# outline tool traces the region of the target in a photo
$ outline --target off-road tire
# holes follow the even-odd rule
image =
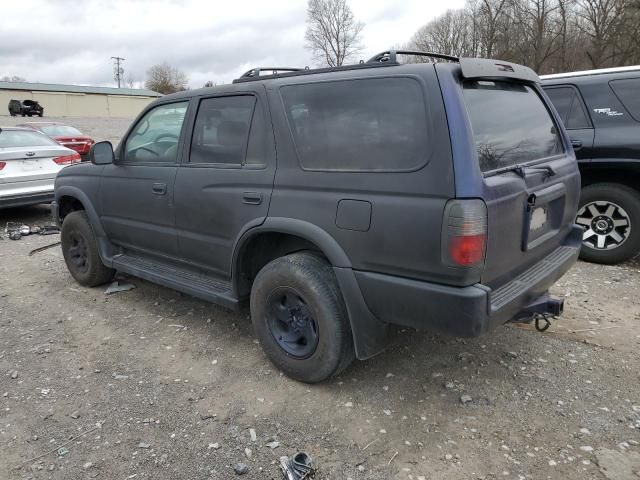
[[[580,258],[586,261],[605,264],[616,264],[628,259],[640,252],[640,192],[624,185],[613,183],[595,183],[582,188],[579,211],[586,205],[598,201],[610,202],[621,207],[626,212],[631,227],[627,238],[619,246],[607,250],[594,248],[584,243],[581,250]]]
[[[105,283],[113,279],[115,271],[103,264],[98,252],[97,242],[85,211],[73,211],[65,217],[62,225],[61,236],[62,250],[66,265],[73,278],[80,284],[87,287],[94,287]]]
[[[337,375],[349,366],[355,358],[352,334],[346,309],[332,266],[323,257],[307,252],[300,252],[275,259],[262,268],[255,279],[251,292],[250,305],[252,321],[255,333],[264,351],[273,364],[288,376],[296,380],[307,383],[317,383]],[[277,341],[270,325],[273,299],[283,290],[289,291],[303,301],[304,306],[310,313],[317,327],[317,345],[314,351],[304,358],[299,358],[287,352]]]

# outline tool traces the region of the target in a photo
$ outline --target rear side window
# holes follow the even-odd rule
[[[565,128],[569,130],[578,129],[591,128],[591,124],[587,116],[586,111],[581,98],[576,90],[572,87],[560,87],[546,88],[545,90],[559,114],[564,124]]]
[[[421,167],[427,162],[427,123],[425,101],[420,84],[411,78],[380,78],[372,79],[327,82],[312,84],[286,86],[282,88],[282,96],[302,167],[309,170],[340,171],[410,171]]]
[[[631,79],[615,80],[610,82],[610,86],[616,95],[623,104],[630,114],[636,121],[640,121],[640,78],[635,78]]]
[[[203,99],[200,103],[194,127],[191,147],[190,162],[197,164],[241,165],[245,157],[250,126],[256,100],[254,96],[235,96],[219,97]]]
[[[484,172],[554,156],[563,153],[561,138],[549,112],[541,98],[530,86],[514,83],[486,81],[470,81],[464,83],[464,98],[471,121],[480,167]]]

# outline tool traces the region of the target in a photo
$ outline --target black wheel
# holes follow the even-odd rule
[[[26,114],[24,112],[20,114],[22,115],[20,116],[25,117]]]
[[[43,112],[41,112],[39,113],[38,114],[39,117],[43,117]]]
[[[619,184],[600,183],[587,186],[582,191],[579,210],[575,222],[584,228],[583,243],[580,258],[587,261],[606,264],[615,264],[631,258],[640,251],[640,193],[632,188]]]
[[[76,281],[83,286],[91,287],[103,284],[111,280],[116,272],[102,263],[98,251],[97,243],[85,211],[74,211],[66,216],[62,225],[61,238],[63,255],[69,271]]]
[[[331,265],[321,257],[303,252],[277,258],[265,266],[256,277],[251,292],[251,315],[255,332],[267,356],[278,368],[291,378],[308,383],[317,383],[336,375],[346,368],[355,358],[351,331],[345,305]]]

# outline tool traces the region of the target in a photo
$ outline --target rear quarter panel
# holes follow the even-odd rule
[[[278,150],[278,166],[269,214],[270,217],[285,217],[307,221],[320,227],[333,237],[344,251],[355,269],[441,282],[447,281],[450,273],[441,264],[440,235],[444,205],[454,192],[454,185],[448,129],[440,91],[433,66],[423,64],[389,69],[388,75],[410,76],[422,84],[429,125],[424,125],[429,141],[428,161],[424,167],[412,172],[344,172],[306,171],[301,168],[279,90],[282,85],[309,82],[304,76],[275,81],[268,87]],[[338,210],[339,203],[347,201],[352,208],[344,216],[348,217],[351,213],[366,217],[366,203],[370,204],[370,225],[355,223],[356,229],[343,228],[343,222],[349,222]],[[332,79],[380,78],[380,72],[365,69],[357,73],[341,72]]]

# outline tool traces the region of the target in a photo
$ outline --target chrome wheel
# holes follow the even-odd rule
[[[631,229],[630,217],[624,209],[615,203],[607,201],[594,201],[585,205],[577,212],[576,223],[584,228],[583,243],[589,247],[600,250],[610,250],[618,247],[624,243],[630,235]]]

